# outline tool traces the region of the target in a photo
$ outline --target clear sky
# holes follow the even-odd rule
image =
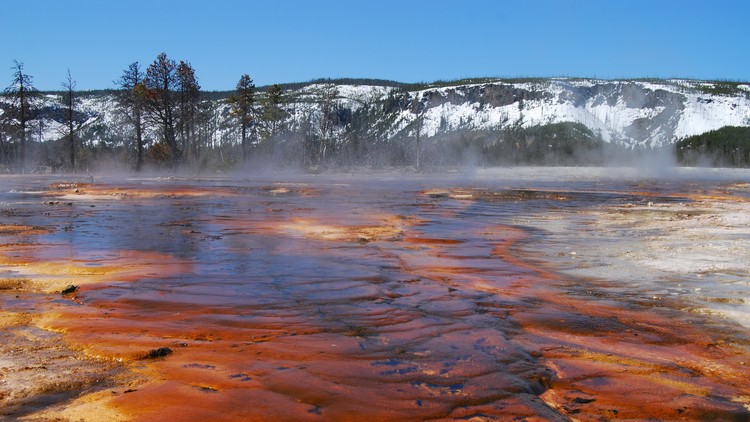
[[[13,60],[21,61],[40,90],[59,90],[69,68],[79,89],[110,88],[130,62],[139,61],[145,68],[162,51],[172,59],[190,61],[204,90],[232,90],[242,73],[248,73],[258,85],[342,77],[373,78],[413,82],[485,76],[572,76],[609,78],[632,77],[677,77],[750,81],[750,0],[452,0],[275,0],[271,1],[231,0],[26,0],[20,1],[0,0],[0,89],[10,83]]]

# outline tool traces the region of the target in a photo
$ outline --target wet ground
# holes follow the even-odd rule
[[[702,174],[686,171],[666,180],[614,175],[611,170],[512,169],[463,174],[407,175],[401,174],[117,179],[98,176],[93,183],[77,182],[74,177],[0,176],[0,416],[26,420],[604,420],[608,419],[743,420],[750,418],[750,334],[749,330],[750,174],[741,172]]]

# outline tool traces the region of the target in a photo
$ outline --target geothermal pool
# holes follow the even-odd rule
[[[697,419],[746,420],[750,415],[750,171],[680,169],[653,178],[629,169],[509,168],[445,174],[290,175],[147,178],[96,177],[92,184],[70,177],[0,175],[0,417],[34,420],[508,420]]]

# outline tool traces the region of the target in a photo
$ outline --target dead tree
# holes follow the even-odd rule
[[[72,79],[69,68],[68,70],[66,79],[62,84],[64,91],[63,97],[65,106],[65,112],[64,117],[66,125],[66,132],[65,136],[67,139],[71,169],[75,172],[76,168],[76,148],[75,125],[75,96],[74,98],[76,82]]]

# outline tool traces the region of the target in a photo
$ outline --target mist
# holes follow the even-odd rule
[[[750,100],[738,84],[722,84],[721,95],[713,95],[702,83],[691,81],[606,81],[557,78],[518,80],[481,79],[410,85],[386,81],[328,80],[259,89],[255,113],[245,131],[249,135],[245,153],[241,144],[241,126],[233,113],[229,93],[209,93],[195,99],[193,114],[180,113],[174,127],[178,136],[167,143],[164,128],[152,118],[143,122],[143,172],[150,175],[252,174],[396,171],[412,173],[450,171],[469,175],[478,168],[502,166],[587,166],[634,167],[643,177],[671,177],[675,166],[747,166],[750,161],[750,148],[746,148],[747,128],[741,126],[750,120]],[[58,94],[41,97],[27,126],[26,157],[21,160],[22,140],[14,119],[14,102],[0,99],[0,171],[45,173],[128,172],[136,167],[135,131],[118,102],[118,92],[81,93],[73,115],[77,149],[73,168],[68,158],[70,143],[62,116],[66,106]],[[723,125],[732,130],[712,132]]]

